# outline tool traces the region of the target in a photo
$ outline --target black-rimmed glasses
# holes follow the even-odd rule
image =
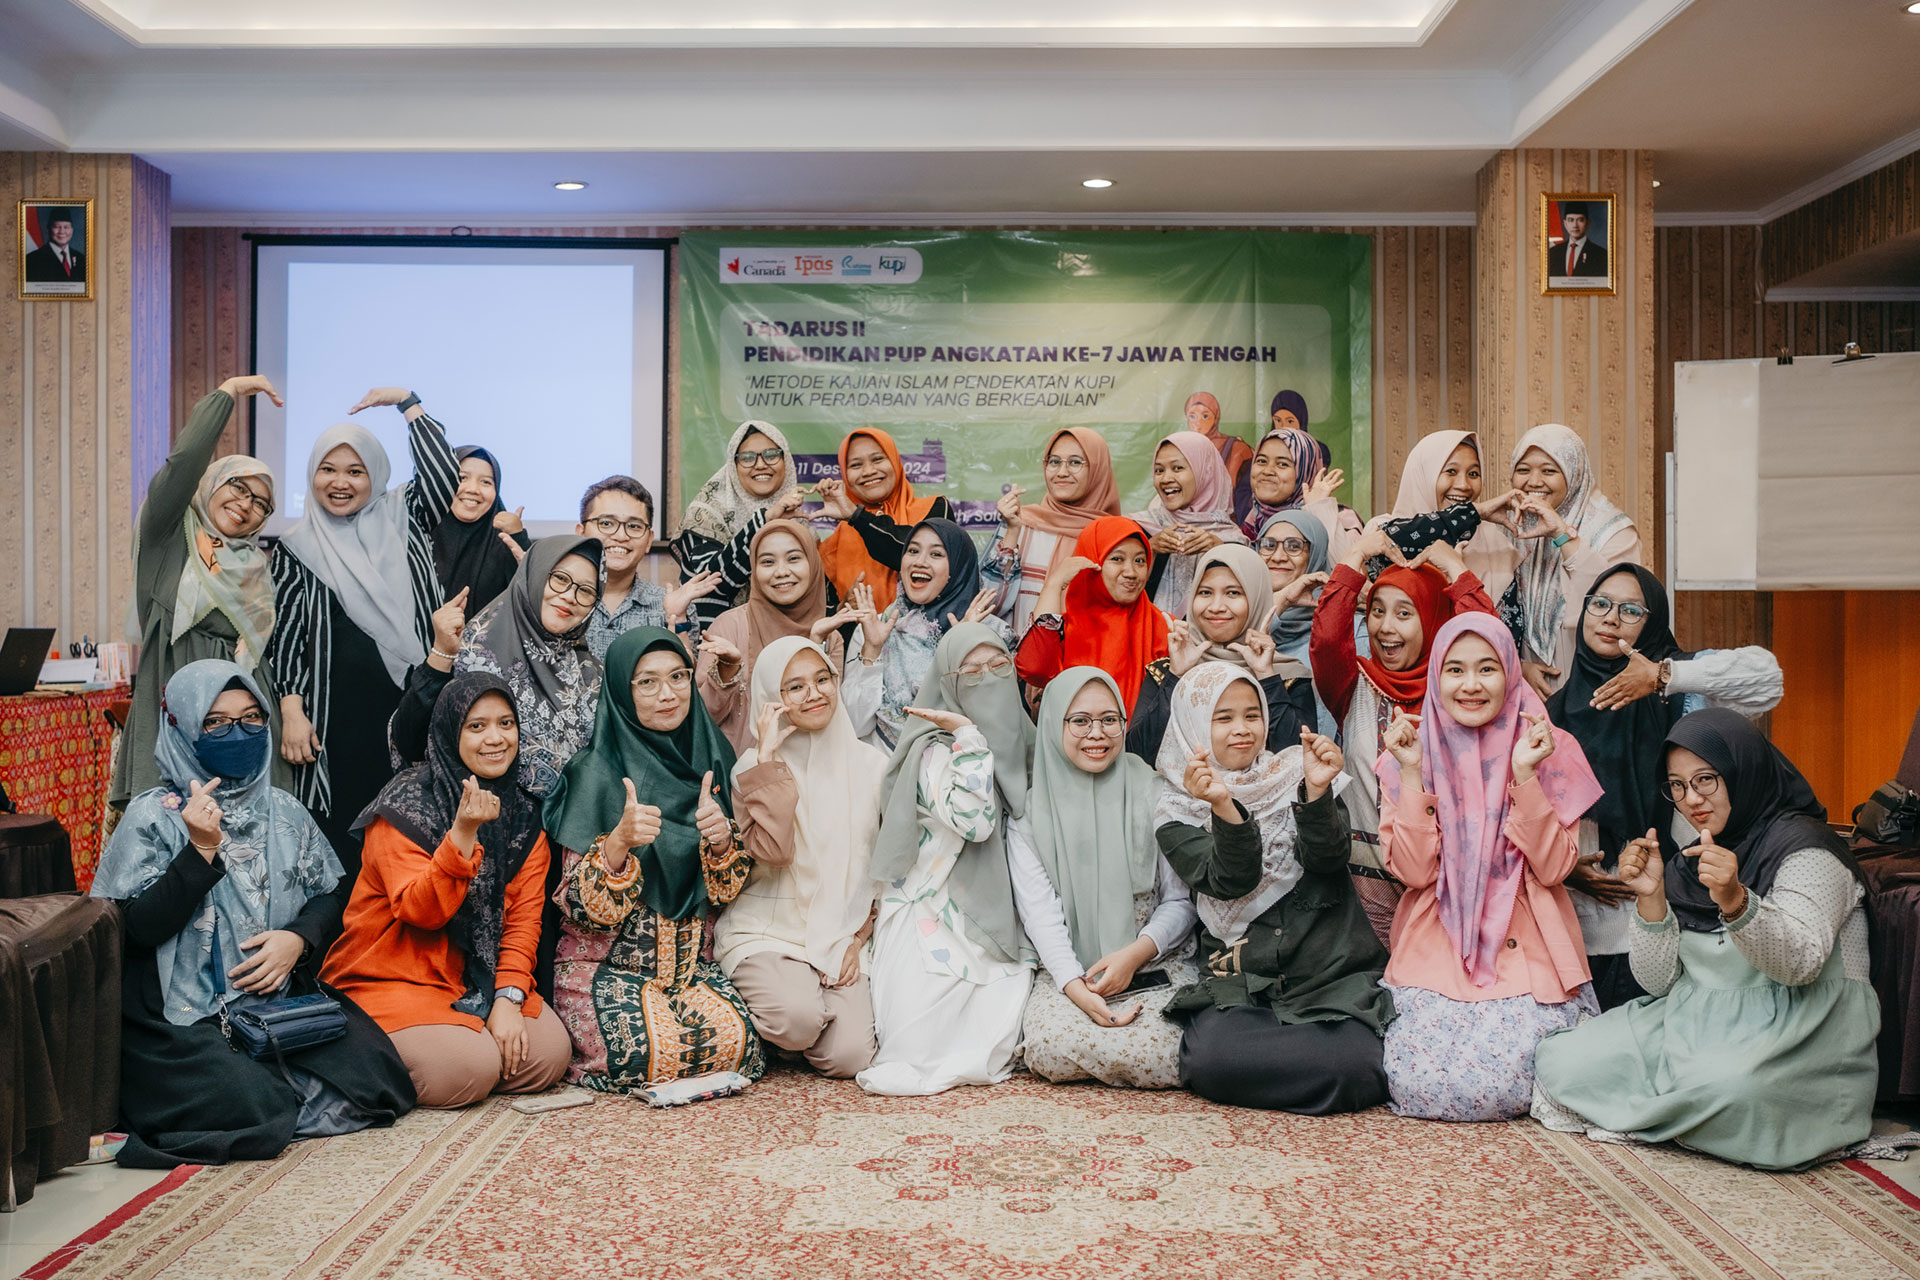
[[[1584,611],[1598,619],[1603,619],[1616,611],[1623,622],[1630,624],[1637,623],[1649,616],[1650,610],[1644,605],[1615,601],[1604,595],[1594,595],[1587,600]]]
[[[598,600],[599,592],[596,583],[588,581],[576,581],[563,571],[557,569],[549,573],[547,580],[547,587],[561,597],[570,597],[575,603],[585,607],[590,607]]]
[[[1676,804],[1680,803],[1689,789],[1701,799],[1709,799],[1720,790],[1721,776],[1711,772],[1703,772],[1690,779],[1668,778],[1664,784],[1667,795]]]

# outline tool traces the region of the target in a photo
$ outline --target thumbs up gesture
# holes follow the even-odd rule
[[[1747,908],[1747,888],[1740,882],[1737,856],[1733,850],[1716,844],[1711,831],[1702,831],[1700,842],[1687,851],[1690,856],[1698,856],[1698,874],[1702,884],[1706,887],[1723,917],[1733,920]]]
[[[621,816],[614,828],[604,839],[601,847],[603,863],[608,870],[617,874],[623,870],[630,850],[652,844],[661,831],[661,812],[658,807],[639,803],[632,780],[623,778],[626,799]]]
[[[711,848],[718,848],[731,845],[732,831],[726,812],[717,801],[712,772],[708,771],[702,780],[702,798],[696,813],[696,824],[704,844]]]

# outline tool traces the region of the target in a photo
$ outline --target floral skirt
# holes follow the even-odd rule
[[[1184,1025],[1166,1019],[1162,1011],[1174,993],[1197,980],[1197,972],[1191,959],[1179,959],[1145,966],[1166,970],[1172,985],[1138,995],[1115,998],[1111,1007],[1118,1012],[1139,1003],[1140,1011],[1126,1026],[1099,1027],[1063,994],[1044,967],[1036,973],[1023,1018],[1025,1064],[1034,1075],[1055,1082],[1095,1079],[1109,1085],[1163,1090],[1179,1086],[1179,1054]]]
[[[1535,1051],[1545,1035],[1575,1026],[1581,1019],[1600,1012],[1590,984],[1583,984],[1576,998],[1559,1004],[1540,1004],[1530,994],[1484,1001],[1457,1001],[1425,989],[1384,984],[1393,995],[1397,1015],[1384,1032],[1384,1065],[1394,1112],[1409,1117],[1453,1121],[1495,1121],[1526,1115],[1532,1101]]]

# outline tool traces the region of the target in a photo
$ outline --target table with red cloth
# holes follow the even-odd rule
[[[18,812],[51,815],[69,833],[76,886],[83,893],[89,890],[101,851],[103,818],[112,769],[111,754],[116,726],[107,712],[128,698],[125,685],[89,692],[26,694],[0,698],[0,780]]]

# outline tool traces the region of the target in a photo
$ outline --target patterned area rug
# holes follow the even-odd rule
[[[746,1096],[664,1112],[619,1099],[531,1118],[497,1101],[464,1113],[415,1112],[394,1129],[298,1145],[275,1162],[206,1169],[177,1181],[28,1273],[37,1279],[387,1276],[423,1280],[582,1276],[691,1277],[1077,1280],[1401,1277],[1513,1277],[1618,1280],[1920,1277],[1920,1212],[1857,1166],[1830,1166],[1797,1176],[1756,1173],[1676,1151],[1595,1145],[1532,1124],[1444,1125],[1397,1119],[1385,1110],[1322,1120],[1214,1107],[1191,1096],[1015,1082],[928,1099],[870,1099],[851,1085],[780,1069]]]

